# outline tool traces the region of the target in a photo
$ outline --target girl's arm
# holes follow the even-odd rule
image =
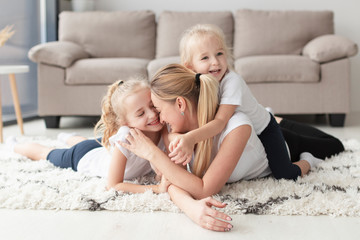
[[[221,132],[225,127],[231,117],[234,113],[237,106],[233,105],[223,104],[225,105],[220,105],[214,119],[208,123],[201,127],[191,131],[185,134],[178,134],[171,142],[169,146],[170,153],[169,156],[176,164],[182,163],[184,165],[190,162],[194,148],[194,145],[199,142],[215,136]]]
[[[236,166],[246,145],[251,133],[251,126],[247,125],[243,125],[234,129],[225,137],[215,158],[210,165],[204,176],[200,178],[187,171],[178,165],[169,160],[168,156],[157,147],[153,143],[150,139],[145,136],[140,130],[134,129],[130,131],[131,136],[127,138],[130,144],[118,142],[124,147],[141,157],[147,159],[159,169],[171,183],[183,189],[189,193],[195,198],[200,199],[207,197],[219,192],[229,178]]]
[[[210,197],[200,200],[196,200],[192,198],[190,194],[174,185],[170,185],[168,191],[172,201],[194,222],[204,228],[215,231],[227,231],[231,230],[233,226],[225,221],[232,221],[231,217],[217,210],[212,208],[212,206],[219,208],[223,208],[226,207],[226,204],[220,202]]]
[[[115,148],[113,152],[109,170],[107,186],[108,190],[112,188],[118,191],[130,192],[133,193],[142,193],[150,189],[155,193],[159,193],[166,192],[169,184],[163,176],[159,185],[141,185],[129,183],[123,183],[125,170],[127,159],[119,149]]]

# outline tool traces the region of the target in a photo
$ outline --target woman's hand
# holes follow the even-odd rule
[[[153,142],[152,140],[143,134],[140,130],[136,129],[130,129],[129,134],[126,138],[126,139],[129,143],[130,144],[123,142],[119,141],[118,144],[125,148],[142,158],[150,161],[153,154],[157,151],[161,151]]]
[[[203,228],[215,231],[229,231],[234,227],[229,223],[225,221],[232,221],[231,217],[224,213],[212,208],[212,206],[219,208],[223,208],[227,205],[216,200],[211,197],[208,197],[200,200],[194,200],[194,203],[189,206],[188,207],[185,212],[188,217]]]

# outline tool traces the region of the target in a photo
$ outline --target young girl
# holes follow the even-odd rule
[[[210,122],[202,127],[182,135],[178,135],[169,145],[170,152],[169,156],[175,163],[179,163],[183,162],[184,165],[190,162],[195,144],[218,134],[223,130],[234,112],[242,112],[246,114],[251,121],[256,133],[264,146],[269,162],[270,168],[275,178],[295,179],[299,176],[306,174],[310,168],[315,166],[320,161],[309,153],[303,154],[302,156],[306,162],[302,161],[292,164],[290,160],[282,133],[280,128],[273,116],[261,105],[257,101],[243,79],[237,74],[229,69],[230,54],[225,42],[225,37],[221,29],[213,25],[200,25],[194,26],[186,31],[183,36],[180,43],[180,49],[181,61],[183,65],[197,73],[206,74],[210,74],[218,80],[220,85],[219,96],[220,105],[214,120]]]
[[[63,168],[71,168],[75,171],[81,172],[95,176],[107,177],[107,188],[113,188],[116,190],[135,193],[140,192],[144,192],[147,188],[157,193],[167,191],[168,183],[164,177],[159,185],[148,185],[148,186],[125,183],[124,180],[127,180],[150,173],[152,169],[148,161],[138,157],[116,143],[119,141],[124,141],[129,129],[135,127],[141,130],[147,136],[161,149],[165,150],[164,144],[161,137],[163,126],[160,122],[158,114],[155,110],[152,103],[150,90],[147,81],[133,80],[127,81],[117,81],[109,87],[107,94],[103,99],[102,104],[102,113],[100,121],[95,126],[95,134],[103,130],[103,136],[100,145],[99,140],[88,140],[79,136],[69,136],[65,139],[67,143],[74,146],[67,149],[54,149],[34,143],[28,143],[22,144],[13,142],[12,146],[15,152],[23,155],[33,160],[47,159],[56,166]]]

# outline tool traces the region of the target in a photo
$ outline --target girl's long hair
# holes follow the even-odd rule
[[[140,90],[149,89],[149,83],[145,80],[137,80],[133,79],[125,81],[121,80],[117,81],[108,87],[107,94],[103,97],[101,105],[102,107],[102,114],[100,119],[97,123],[94,128],[94,132],[95,136],[103,134],[102,140],[101,142],[104,147],[109,148],[110,144],[109,139],[112,135],[116,134],[118,130],[121,126],[127,125],[126,112],[124,105],[124,100],[130,95]]]
[[[197,112],[198,126],[201,127],[210,121],[214,119],[218,105],[218,81],[210,75],[204,74],[200,75],[200,82],[196,82],[196,74],[192,71],[181,65],[177,64],[171,64],[164,67],[157,72],[150,83],[150,87],[153,94],[161,100],[174,103],[177,97],[183,97],[187,103],[190,110],[190,114],[195,114],[192,110],[195,104],[197,108]],[[213,139],[211,138],[197,144],[195,155],[194,163],[192,167],[192,170],[195,175],[202,177],[210,164]]]

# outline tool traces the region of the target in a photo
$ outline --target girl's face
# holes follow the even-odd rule
[[[159,113],[160,121],[163,125],[165,123],[169,125],[171,129],[171,132],[178,133],[183,133],[184,131],[185,116],[181,115],[181,112],[178,107],[176,103],[170,103],[166,101],[164,101],[158,98],[153,94],[151,94],[151,98],[154,104],[154,106],[158,112]]]
[[[225,74],[227,70],[227,58],[226,53],[222,46],[214,35],[209,37],[204,37],[202,42],[198,44],[194,44],[193,56],[190,65],[186,67],[191,69],[197,73],[208,74],[212,75],[220,82]]]
[[[125,106],[127,124],[129,127],[136,128],[144,132],[156,132],[161,130],[163,126],[159,119],[159,115],[153,105],[151,98],[151,93],[149,89],[142,89],[132,94],[125,98],[123,103]]]

